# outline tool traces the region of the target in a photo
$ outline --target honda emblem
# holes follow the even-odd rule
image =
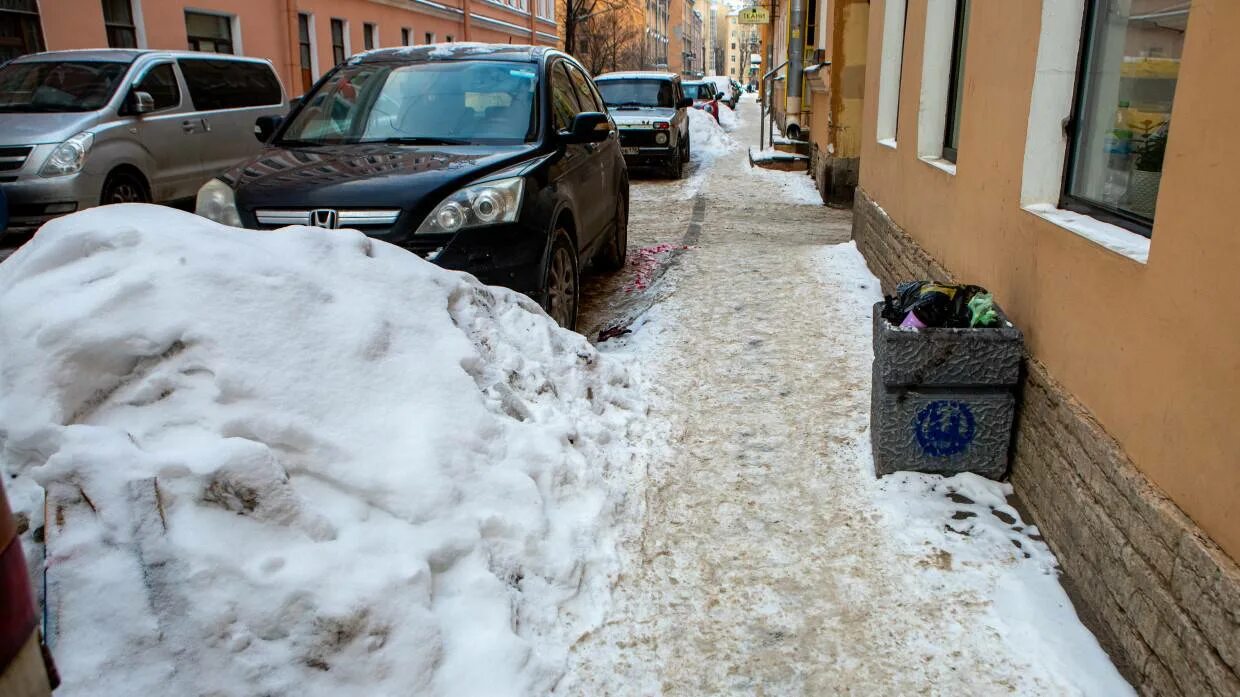
[[[310,226],[331,229],[337,228],[338,216],[337,211],[330,209],[318,209],[310,211]]]

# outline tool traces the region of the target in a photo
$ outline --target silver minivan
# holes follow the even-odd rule
[[[97,205],[127,202],[192,202],[200,186],[227,168],[255,154],[262,146],[254,134],[258,117],[281,115],[288,109],[283,88],[269,61],[221,54],[145,50],[103,49],[49,52],[20,57],[0,67],[0,185],[9,200],[9,231],[31,231],[54,217]]]

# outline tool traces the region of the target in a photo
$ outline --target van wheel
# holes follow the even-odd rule
[[[123,171],[111,173],[105,181],[100,199],[100,205],[127,203],[150,203],[150,197],[143,182],[138,177]]]
[[[575,330],[579,301],[579,274],[577,254],[569,236],[563,228],[557,228],[554,234],[550,255],[546,267],[541,295],[542,299],[541,305],[548,315],[564,328]]]
[[[627,257],[628,193],[627,195],[627,183],[623,190],[618,194],[616,209],[614,215],[614,228],[611,241],[601,250],[596,262],[597,267],[601,270],[611,272],[618,271],[624,267]]]

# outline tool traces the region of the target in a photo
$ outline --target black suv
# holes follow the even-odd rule
[[[569,55],[544,47],[448,44],[373,51],[353,57],[321,79],[284,121],[272,116],[259,120],[255,133],[269,145],[262,153],[201,188],[196,212],[221,223],[268,230],[294,224],[355,229],[408,249],[443,267],[468,271],[486,283],[504,285],[534,297],[561,326],[574,328],[579,298],[579,268],[588,260],[607,271],[621,268],[626,259],[629,182],[615,126],[587,72]]]

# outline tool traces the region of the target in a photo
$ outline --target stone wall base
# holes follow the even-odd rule
[[[835,157],[827,155],[815,142],[811,159],[811,171],[824,202],[831,205],[842,206],[851,205],[854,199],[859,174],[860,158]]]
[[[1120,446],[1091,415],[1035,358],[1027,357],[1022,403],[1018,408],[1011,477],[1016,493],[1059,559],[1065,585],[1075,601],[1079,615],[1111,653],[1121,671],[1142,695],[1233,697],[1240,694],[1240,567],[1133,465]],[[889,294],[898,281],[920,279],[951,281],[955,278],[892,220],[860,187],[854,201],[853,238]]]

